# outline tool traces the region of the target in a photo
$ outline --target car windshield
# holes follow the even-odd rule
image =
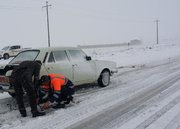
[[[22,61],[31,60],[31,61],[36,59],[37,55],[39,54],[39,50],[27,50],[29,51],[24,51],[20,53],[9,63],[10,65],[13,64],[18,64],[22,62]]]
[[[2,50],[6,50],[5,51],[9,49],[9,46],[5,46],[7,47],[2,48]]]

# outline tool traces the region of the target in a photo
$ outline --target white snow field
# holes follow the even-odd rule
[[[28,115],[26,118],[22,118],[18,112],[15,100],[6,93],[0,94],[0,129],[176,129],[180,128],[180,44],[164,44],[156,45],[144,45],[130,46],[88,49],[83,50],[94,59],[111,60],[116,62],[118,67],[118,73],[112,77],[110,85],[104,88],[101,88],[97,86],[81,89],[74,95],[75,99],[78,103],[69,105],[67,108],[58,110],[50,109],[46,110],[46,115],[41,117],[33,118],[32,119],[29,106],[27,107]],[[4,63],[2,59],[0,63]]]

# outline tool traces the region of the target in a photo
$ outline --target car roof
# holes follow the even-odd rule
[[[30,50],[42,50],[46,51],[49,50],[47,51],[51,50],[49,51],[58,50],[80,50],[80,48],[76,47],[61,47],[57,46],[59,47],[45,47],[33,48]]]

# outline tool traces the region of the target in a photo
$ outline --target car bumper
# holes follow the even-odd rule
[[[111,75],[115,73],[118,73],[118,69],[116,67],[115,69],[111,69]]]
[[[14,89],[9,89],[9,86],[4,86],[0,85],[0,93],[6,92],[15,93]]]

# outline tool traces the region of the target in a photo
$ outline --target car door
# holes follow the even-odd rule
[[[93,62],[91,60],[87,60],[86,58],[86,54],[83,51],[79,50],[68,50],[68,52],[70,56],[70,61],[72,65],[73,71],[73,78],[74,82],[78,84],[91,83],[94,81],[95,77],[95,70]]]
[[[57,50],[59,51],[54,51],[50,52],[49,56],[45,64],[46,69],[48,72],[49,73],[57,73],[62,74],[71,80],[73,79],[72,70],[73,72],[72,67],[72,65],[71,65],[67,56],[66,51],[62,50]]]

